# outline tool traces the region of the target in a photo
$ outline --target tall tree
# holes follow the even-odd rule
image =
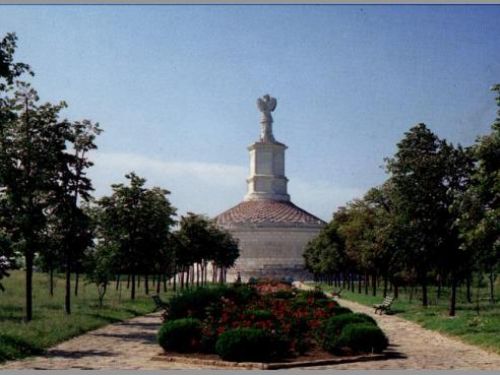
[[[93,189],[90,179],[86,175],[86,170],[94,164],[88,158],[88,152],[96,148],[95,139],[101,132],[99,125],[86,120],[69,124],[66,137],[70,146],[61,156],[58,161],[58,187],[52,192],[53,208],[51,212],[55,219],[55,226],[60,238],[60,252],[63,256],[66,279],[65,286],[65,310],[66,314],[71,314],[71,272],[76,271],[77,275],[82,262],[82,258],[85,250],[92,242],[92,233],[90,229],[90,219],[79,206],[79,201],[88,202],[91,197],[90,193]]]
[[[24,253],[26,270],[26,320],[32,320],[32,286],[33,264],[35,251],[42,251],[43,233],[46,223],[46,212],[50,207],[50,194],[57,188],[57,166],[65,148],[67,139],[65,136],[68,124],[65,120],[60,122],[58,118],[60,110],[65,107],[64,102],[57,105],[48,104],[37,106],[38,97],[35,91],[26,83],[19,83],[14,99],[10,101],[12,107],[15,111],[14,116],[11,120],[3,122],[0,131],[0,158],[3,162],[0,166],[0,183],[3,187],[2,194],[4,213],[9,215],[11,219],[7,224],[15,246]]]
[[[128,273],[131,277],[131,298],[135,299],[136,292],[135,277],[147,269],[154,269],[154,264],[163,262],[159,257],[164,251],[170,228],[174,221],[175,210],[165,196],[169,194],[167,190],[156,188],[148,189],[144,187],[146,180],[132,173],[126,175],[130,185],[118,184],[112,185],[113,192],[111,196],[101,198],[98,202],[99,212],[98,216],[99,224],[98,232],[99,241],[103,243],[108,247],[117,249],[115,256],[120,260],[115,263],[121,264],[120,272]]]
[[[478,267],[488,274],[490,289],[490,301],[494,303],[494,284],[500,265],[500,83],[492,87],[492,91],[496,93],[496,102],[498,107],[497,116],[492,125],[491,133],[478,139],[472,149],[476,163],[476,167],[471,179],[471,185],[465,194],[461,202],[462,215],[458,221],[465,244],[468,248],[477,250],[476,256]]]
[[[444,172],[446,168],[446,160],[443,151],[445,143],[429,130],[425,124],[419,124],[409,130],[398,145],[398,149],[393,159],[387,160],[387,168],[391,175],[391,182],[394,188],[395,203],[397,214],[406,238],[406,258],[408,268],[415,270],[418,280],[422,287],[422,306],[428,306],[428,281],[429,273],[436,263],[437,255],[443,244],[443,235],[447,230],[448,207],[445,205],[447,189],[444,183]]]

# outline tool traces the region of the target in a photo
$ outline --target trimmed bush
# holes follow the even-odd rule
[[[216,352],[222,359],[230,361],[268,361],[273,357],[274,347],[274,340],[268,333],[263,330],[254,328],[237,328],[222,333],[217,340],[215,348]]]
[[[322,300],[328,300],[329,298],[323,291],[316,289],[315,290],[301,291],[297,294],[296,299],[298,300],[302,300],[306,301],[311,298],[315,300],[315,301]]]
[[[379,327],[369,323],[351,323],[344,326],[336,345],[338,350],[344,347],[349,347],[352,351],[357,352],[371,353],[372,352],[379,353],[388,347],[388,339]]]
[[[270,294],[271,299],[272,298],[285,299],[291,299],[295,297],[295,293],[292,291],[284,290],[280,290]]]
[[[319,341],[321,342],[323,348],[328,351],[333,353],[338,352],[339,347],[338,342],[344,327],[349,324],[353,324],[360,323],[372,325],[378,328],[375,320],[366,314],[360,313],[342,313],[328,319],[323,326],[321,331],[322,337]]]
[[[334,311],[335,315],[347,314],[351,314],[354,312],[351,309],[338,305],[334,308]]]
[[[163,324],[158,334],[158,341],[164,350],[169,350],[179,352],[194,352],[199,350],[202,336],[202,327],[201,322],[197,319],[187,318],[170,321]]]
[[[247,304],[256,294],[255,290],[249,287],[241,285],[232,287],[222,286],[214,288],[209,288],[203,287],[191,290],[187,290],[171,298],[168,304],[168,319],[179,319],[189,317],[196,318],[202,320],[206,317],[206,310],[208,306],[217,301],[222,297],[230,299],[234,301],[238,304]]]
[[[267,310],[248,310],[244,312],[244,315],[250,318],[253,318],[252,321],[257,321],[270,320],[274,318],[273,313]]]

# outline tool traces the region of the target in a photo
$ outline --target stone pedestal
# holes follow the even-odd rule
[[[288,180],[285,176],[285,151],[287,147],[284,144],[276,142],[256,142],[248,148],[250,155],[250,175],[247,180],[248,188],[248,192],[244,199],[247,200],[271,199],[281,201],[290,201],[290,197],[287,192],[287,186]]]

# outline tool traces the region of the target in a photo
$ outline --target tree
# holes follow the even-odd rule
[[[219,282],[224,283],[225,272],[228,268],[233,267],[240,254],[240,251],[238,245],[238,240],[233,237],[231,233],[224,229],[218,227],[213,224],[210,229],[210,232],[213,239],[213,250],[207,260],[211,260],[214,268],[219,270]]]
[[[120,272],[131,274],[131,299],[135,299],[136,290],[135,277],[156,263],[163,263],[161,256],[167,244],[168,233],[174,222],[173,218],[175,211],[166,197],[170,193],[166,190],[158,188],[146,189],[144,185],[146,181],[132,172],[125,176],[129,181],[129,185],[119,184],[112,185],[113,194],[102,198],[98,202],[98,241],[108,247],[116,249],[116,263],[121,265]]]
[[[10,92],[15,79],[25,73],[33,74],[27,64],[14,62],[14,55],[17,45],[17,36],[13,33],[8,33],[0,42],[0,136],[5,135],[3,128],[15,119],[15,112],[12,107],[12,99],[4,95]],[[7,271],[12,262],[8,259],[12,256],[12,245],[10,236],[5,230],[5,221],[0,223],[0,279],[9,275]],[[0,195],[0,220],[7,217],[9,210],[6,197],[3,191]],[[0,165],[4,165],[10,161],[9,156],[2,152],[5,144],[7,140],[3,140],[1,145],[2,149],[0,152]],[[2,173],[0,169],[0,187],[1,189],[4,185],[1,177]],[[0,285],[2,291],[4,287]]]
[[[219,282],[223,282],[226,269],[233,266],[239,255],[238,243],[229,232],[215,225],[213,221],[202,215],[198,215],[190,212],[185,216],[181,217],[179,230],[175,234],[177,244],[175,257],[180,275],[181,287],[188,287],[190,278],[195,276],[192,272],[196,272],[196,278],[197,284],[206,282],[206,274],[208,262],[212,262],[215,277],[215,271],[219,272]]]
[[[425,124],[419,124],[408,131],[402,141],[398,143],[398,150],[392,159],[387,160],[387,169],[391,174],[391,183],[394,189],[394,202],[400,225],[406,239],[406,264],[409,269],[415,270],[418,280],[422,287],[422,305],[427,307],[428,301],[427,287],[429,273],[434,267],[438,253],[443,245],[443,235],[447,230],[448,208],[445,203],[447,199],[447,188],[444,183],[444,175],[447,166],[443,149],[446,143],[441,140],[427,128]]]
[[[95,284],[98,290],[99,307],[103,307],[103,301],[109,284],[112,280],[114,276],[115,260],[115,255],[117,252],[117,248],[110,247],[106,244],[99,244],[96,248],[89,251],[86,258],[87,277],[89,281]]]
[[[458,224],[461,230],[462,237],[467,248],[477,250],[477,264],[480,270],[485,271],[488,275],[490,287],[490,301],[494,303],[494,285],[500,262],[500,83],[491,88],[496,94],[496,100],[498,108],[497,116],[492,125],[492,132],[488,135],[478,138],[472,150],[476,164],[471,180],[471,184],[461,200],[461,216],[458,220]]]
[[[65,103],[54,105],[48,103],[40,106],[37,105],[38,97],[35,91],[26,83],[19,83],[15,97],[9,101],[13,116],[1,124],[0,131],[0,158],[2,162],[0,166],[0,185],[2,186],[3,214],[11,218],[6,224],[6,230],[11,236],[14,246],[24,254],[26,271],[26,321],[32,320],[32,284],[33,262],[36,251],[41,251],[43,242],[43,232],[46,225],[46,213],[50,206],[50,194],[57,189],[57,165],[65,148],[67,140],[65,136],[68,125],[66,121],[59,121],[58,116]]]
[[[345,250],[345,243],[344,239],[339,232],[339,227],[346,215],[346,209],[342,208],[334,214],[333,218],[320,232],[320,233],[307,244],[304,252],[305,266],[314,275],[316,280],[320,277],[325,278],[330,284],[333,280],[334,276],[344,271],[348,263],[347,256]]]
[[[92,244],[92,234],[90,230],[90,219],[79,206],[80,199],[87,203],[91,197],[92,184],[85,171],[94,164],[87,157],[88,152],[97,148],[94,142],[96,137],[102,132],[98,124],[94,124],[88,120],[69,124],[66,136],[72,147],[62,154],[58,162],[58,184],[52,195],[54,208],[50,211],[54,218],[55,231],[59,234],[60,253],[64,258],[64,265],[66,277],[65,288],[65,310],[66,314],[71,314],[71,271],[76,271],[76,283],[78,280],[78,273],[83,255],[86,248]]]

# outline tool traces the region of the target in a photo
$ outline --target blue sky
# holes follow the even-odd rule
[[[278,99],[274,127],[275,138],[288,145],[286,167],[292,201],[326,220],[336,208],[384,181],[383,159],[394,154],[398,142],[412,125],[423,122],[439,135],[455,143],[470,145],[478,135],[487,133],[495,115],[494,95],[488,89],[500,80],[500,6],[291,5],[175,6],[0,6],[0,35],[13,30],[19,36],[17,60],[29,63],[37,75],[32,80],[43,101],[66,100],[69,106],[64,115],[73,120],[87,118],[100,123],[104,131],[97,141],[99,150],[92,155],[96,166],[91,170],[97,196],[110,193],[109,184],[122,181],[126,172],[133,170],[148,179],[148,185],[159,185],[172,191],[171,200],[181,214],[189,211],[215,215],[238,203],[245,195],[249,161],[246,147],[259,138],[259,115],[254,102],[267,92]]]

